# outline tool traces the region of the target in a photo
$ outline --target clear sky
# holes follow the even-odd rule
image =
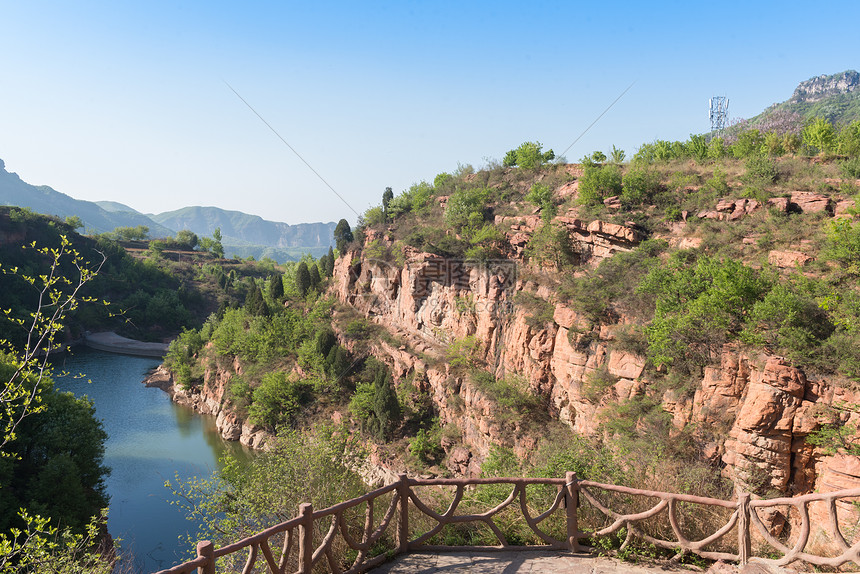
[[[615,145],[632,154],[641,143],[658,139],[680,139],[708,130],[707,101],[713,95],[729,96],[731,117],[751,117],[772,103],[788,99],[797,83],[813,76],[860,68],[860,4],[856,0],[825,2],[446,2],[246,2],[0,1],[0,159],[28,183],[49,185],[78,199],[119,201],[148,214],[194,205],[213,205],[290,223],[350,219],[379,202],[386,185],[399,192],[415,182],[467,163],[479,167],[529,139],[561,153],[634,81],[632,89],[565,155],[570,161]],[[228,88],[228,83],[350,204],[349,208]]]

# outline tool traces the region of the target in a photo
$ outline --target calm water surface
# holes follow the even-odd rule
[[[106,443],[105,464],[113,470],[105,482],[110,500],[108,528],[113,537],[121,540],[121,549],[132,554],[136,571],[151,572],[190,558],[191,545],[187,543],[187,535],[197,530],[195,523],[187,521],[179,507],[169,504],[174,498],[163,483],[178,475],[183,478],[209,476],[218,466],[218,459],[227,451],[247,457],[240,445],[223,441],[215,430],[214,417],[199,415],[190,409],[173,404],[163,390],[145,387],[141,382],[147,371],[161,363],[158,359],[135,357],[77,348],[74,354],[56,362],[57,371],[64,370],[69,374],[55,377],[58,389],[90,397],[109,437]]]

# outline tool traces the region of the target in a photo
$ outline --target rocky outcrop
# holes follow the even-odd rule
[[[147,375],[143,382],[146,386],[155,386],[167,392],[176,403],[190,408],[202,414],[215,416],[216,427],[224,440],[237,441],[250,448],[263,448],[271,435],[261,427],[254,425],[239,415],[226,397],[227,382],[233,374],[241,372],[241,366],[236,359],[231,369],[206,369],[203,384],[185,388],[175,385],[173,377],[169,370],[162,365]]]
[[[791,269],[804,266],[812,260],[812,257],[799,251],[789,251],[771,250],[768,255],[768,263],[776,267],[784,269]]]
[[[431,394],[442,423],[452,425],[462,433],[459,442],[447,444],[447,465],[453,473],[475,475],[493,445],[506,445],[522,455],[529,455],[541,439],[530,429],[499,421],[497,404],[464,376],[448,368],[442,358],[451,342],[471,335],[484,342],[478,357],[498,378],[514,374],[525,378],[532,392],[546,401],[552,416],[583,436],[598,432],[600,411],[607,401],[623,401],[650,391],[643,357],[612,347],[618,325],[596,325],[554,299],[554,294],[523,279],[519,261],[497,265],[473,265],[411,250],[404,253],[406,261],[402,267],[362,259],[353,251],[336,261],[333,290],[337,297],[403,340],[403,345],[376,342],[373,352],[389,364],[401,385],[408,379]],[[750,356],[733,347],[725,347],[720,365],[705,369],[704,375],[686,396],[670,391],[661,398],[678,429],[695,424],[704,440],[702,453],[742,487],[758,492],[773,491],[796,494],[818,488],[829,465],[838,465],[837,460],[808,444],[805,437],[822,424],[816,413],[824,405],[860,400],[860,394],[828,379],[809,380],[806,373],[779,357],[767,355]],[[574,237],[587,238],[594,250],[630,249],[640,237],[634,227],[595,221],[587,225],[572,217],[557,217]],[[517,293],[523,291],[544,299],[556,307],[551,321],[535,325],[526,306],[514,303]],[[597,370],[605,370],[612,383],[603,396],[587,398],[582,389]],[[774,265],[804,264],[804,254],[773,253]],[[720,209],[746,210],[750,203],[726,202]]]
[[[798,85],[789,101],[793,103],[812,102],[816,102],[821,100],[828,96],[850,93],[856,90],[860,84],[860,73],[853,70],[849,70],[844,72],[832,75],[823,75],[806,80]]]

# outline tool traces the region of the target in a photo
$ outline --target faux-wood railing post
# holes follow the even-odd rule
[[[197,543],[196,549],[198,557],[204,557],[207,559],[206,563],[198,568],[198,574],[215,574],[215,567],[214,546],[212,542],[208,540],[202,540]]]
[[[567,472],[565,477],[566,487],[565,497],[568,549],[569,551],[579,551],[578,536],[578,519],[577,515],[578,499],[578,486],[577,477],[575,472]]]
[[[739,565],[743,566],[748,563],[751,551],[750,514],[750,506],[749,508],[750,497],[749,493],[741,492],[738,497],[738,539]]]
[[[407,474],[403,473],[398,475],[398,482],[397,489],[399,500],[399,517],[396,541],[396,554],[405,553],[408,549],[408,538],[409,534],[408,521],[408,510],[409,492],[410,492]]]
[[[299,514],[302,520],[299,526],[299,553],[298,560],[299,574],[310,574],[312,569],[313,547],[313,508],[311,503],[303,503],[299,505]]]

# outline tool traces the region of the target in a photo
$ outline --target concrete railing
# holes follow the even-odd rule
[[[197,543],[197,558],[157,574],[215,573],[219,557],[231,560],[227,571],[309,574],[315,567],[338,573],[361,573],[385,561],[393,554],[424,550],[443,551],[482,550],[583,550],[580,540],[595,540],[627,531],[620,550],[624,550],[637,538],[658,547],[675,552],[675,559],[689,553],[711,560],[725,560],[745,564],[751,562],[782,566],[798,560],[814,565],[835,567],[850,562],[860,566],[860,488],[788,498],[752,500],[749,494],[742,494],[734,501],[637,489],[580,480],[572,472],[561,478],[415,479],[400,474],[398,482],[323,510],[314,510],[310,504],[300,504],[298,516],[250,537],[217,549],[208,540]],[[428,544],[450,524],[486,525],[499,543],[494,546],[453,546]],[[725,522],[701,540],[690,540],[684,535],[679,506],[698,505],[720,511]],[[484,485],[511,485],[510,494],[497,506],[477,514],[457,514],[467,489]],[[792,543],[779,540],[758,513],[778,508],[793,509],[801,523]],[[542,544],[526,546],[510,545],[497,521],[503,512],[518,512],[528,528]],[[829,520],[818,528],[827,533],[828,542],[818,554],[809,549],[812,530],[809,509],[811,503],[825,504]],[[453,499],[445,512],[436,512],[417,495],[421,487],[453,487]],[[529,504],[528,488],[539,484],[557,492],[548,508],[535,516]],[[580,515],[601,516],[604,527],[581,528]],[[625,507],[646,508],[626,515],[610,508],[621,496]],[[363,508],[365,520],[349,519],[346,512]],[[335,543],[350,558],[348,565],[335,556]],[[378,523],[376,505],[391,496]],[[653,521],[667,514],[668,527],[654,528]],[[753,539],[760,552],[777,558],[753,556]],[[543,525],[552,523],[556,537]],[[379,546],[387,539],[389,547]]]

